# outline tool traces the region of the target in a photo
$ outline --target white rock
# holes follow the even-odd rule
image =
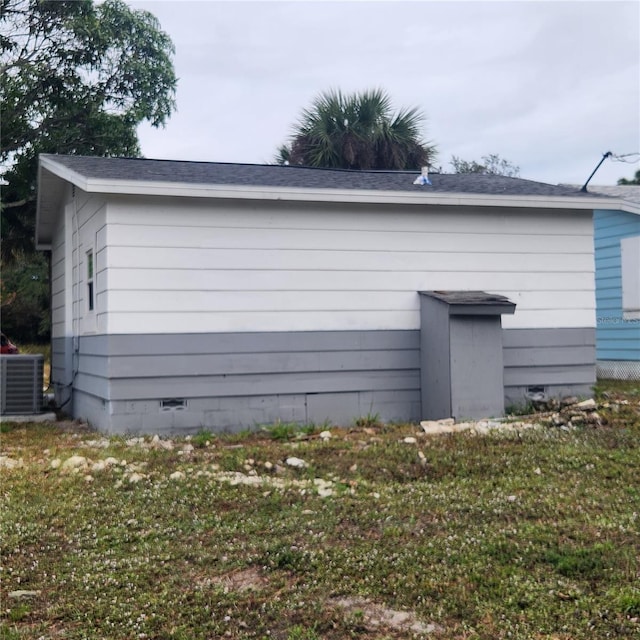
[[[448,420],[446,424],[442,421],[423,421],[419,424],[425,433],[430,435],[437,434],[447,433],[451,432],[453,424],[453,420],[449,425]]]
[[[180,471],[176,471],[171,474],[170,474],[169,478],[172,480],[181,480],[185,478],[185,474]]]
[[[534,472],[537,475],[541,475],[542,473],[541,469],[539,467],[535,469]]]
[[[580,402],[574,406],[580,409],[593,409],[597,408],[597,404],[595,400],[593,398]]]
[[[132,473],[128,478],[128,483],[133,484],[137,483],[145,477],[141,474],[137,473]]]
[[[156,433],[153,437],[150,443],[151,448],[159,449],[172,450],[174,449],[174,445],[173,441],[169,440],[162,440]]]
[[[457,432],[470,430],[475,428],[477,423],[473,422],[462,422],[449,425],[449,427],[453,432]]]
[[[517,496],[515,495],[511,495],[507,496],[507,501],[511,502],[515,502],[517,500]]]
[[[332,435],[330,431],[324,431],[320,433],[319,436],[322,440],[327,440],[331,439]]]
[[[12,599],[21,599],[25,598],[36,597],[40,595],[41,591],[39,590],[15,590],[17,591],[12,591],[8,593],[8,597]]]
[[[415,444],[417,443],[417,439],[415,437],[411,436],[408,436],[404,438],[403,441],[405,444]]]
[[[328,497],[334,494],[333,486],[333,482],[320,478],[315,478],[313,482],[316,487],[317,492],[320,497]]]
[[[6,456],[0,456],[0,468],[4,468],[11,469],[18,468],[24,466],[23,459],[16,460]]]
[[[87,458],[83,457],[84,456],[73,455],[65,461],[62,465],[62,470],[70,470],[77,469],[88,466]]]
[[[56,458],[52,460],[51,459],[50,466],[52,469],[56,469],[60,467],[62,463],[60,459],[58,458]]]
[[[285,460],[287,465],[292,467],[299,468],[304,468],[308,466],[306,462],[303,460],[299,458],[295,457],[290,457]]]

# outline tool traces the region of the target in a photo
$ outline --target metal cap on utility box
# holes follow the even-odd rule
[[[418,291],[420,295],[431,297],[449,306],[449,315],[491,315],[512,314],[515,312],[516,304],[512,302],[506,297],[501,295],[488,293],[483,291]]]

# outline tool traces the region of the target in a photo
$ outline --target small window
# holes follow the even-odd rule
[[[91,250],[86,253],[87,275],[87,290],[88,310],[93,312],[94,308],[94,260],[93,251]]]

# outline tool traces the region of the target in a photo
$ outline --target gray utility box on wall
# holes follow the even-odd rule
[[[496,417],[504,414],[504,389],[501,314],[513,314],[516,306],[505,297],[480,291],[421,291],[420,295],[421,305],[421,394],[423,418],[433,420],[453,417],[458,420]]]
[[[41,413],[43,406],[43,388],[44,356],[40,354],[0,355],[0,381],[1,385],[0,410],[0,415],[32,414]]]

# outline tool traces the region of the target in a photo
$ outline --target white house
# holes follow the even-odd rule
[[[616,200],[581,193],[576,189],[499,176],[431,175],[431,185],[414,185],[417,173],[326,170],[292,167],[44,155],[40,158],[37,227],[37,246],[52,253],[53,379],[58,404],[106,432],[164,432],[233,429],[278,421],[349,423],[358,416],[377,413],[384,420],[418,420],[427,414],[428,395],[421,394],[421,370],[430,353],[420,353],[421,337],[430,324],[420,314],[420,291],[482,291],[503,296],[516,305],[514,313],[501,319],[504,403],[523,404],[529,394],[590,394],[595,378],[595,325],[593,209],[616,209]]]

